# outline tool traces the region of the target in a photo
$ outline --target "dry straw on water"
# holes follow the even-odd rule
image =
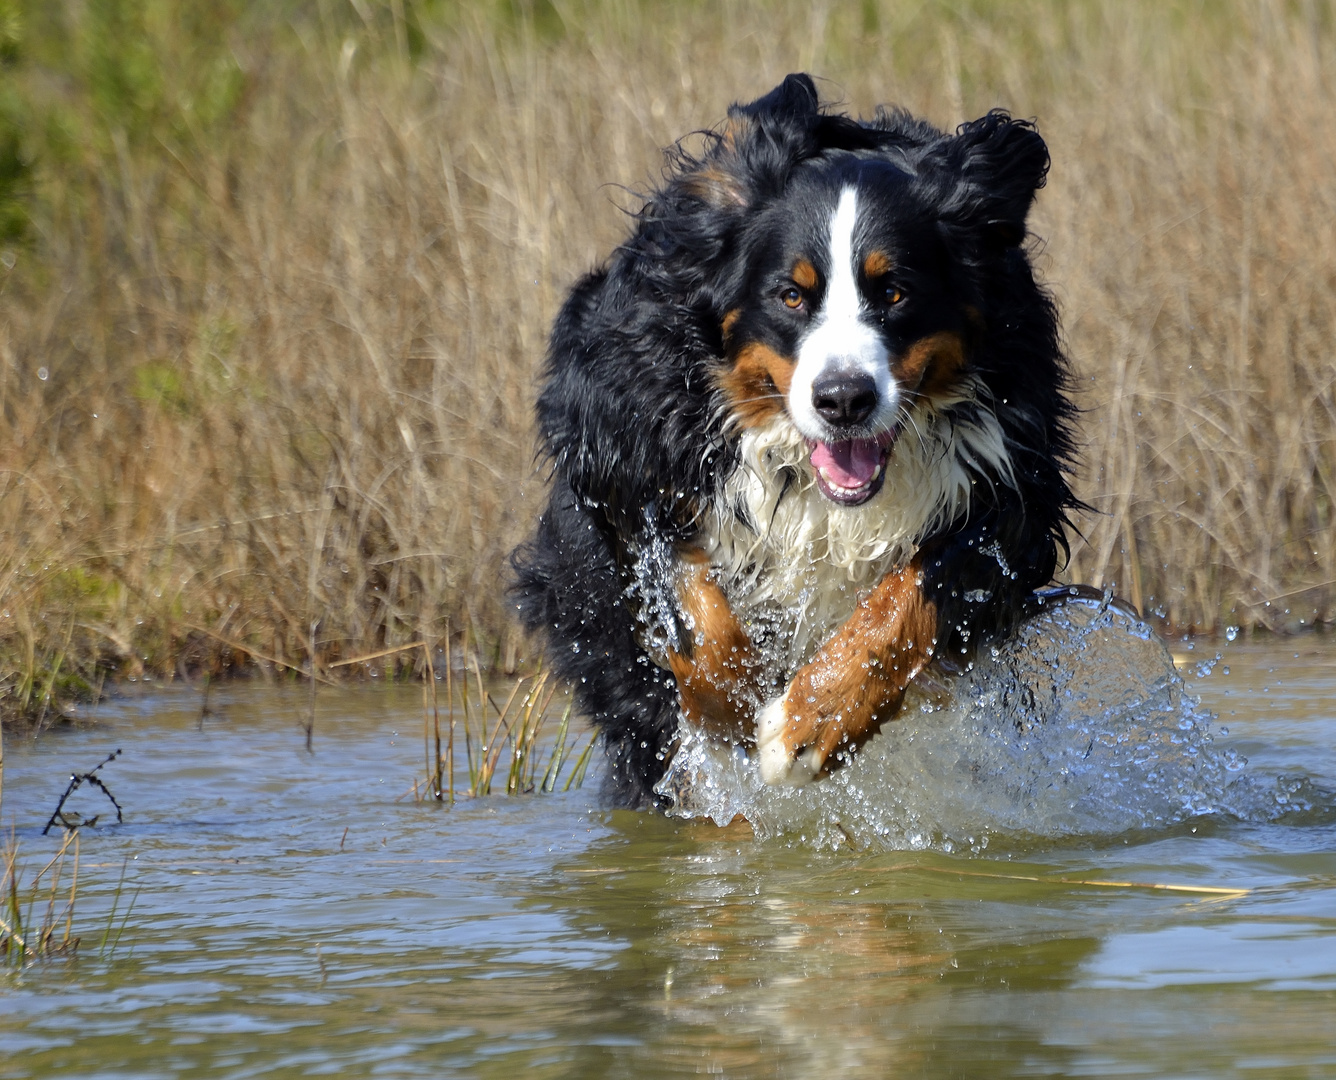
[[[176,0],[0,1],[0,424],[0,686],[5,708],[36,716],[97,684],[101,672],[159,677],[251,662],[311,671],[386,649],[384,663],[425,667],[413,642],[441,643],[447,625],[474,627],[480,663],[512,667],[525,651],[505,604],[506,558],[542,499],[529,413],[546,330],[564,289],[618,240],[635,190],[658,172],[660,148],[801,68],[825,77],[824,94],[855,112],[894,101],[947,126],[1000,105],[1038,120],[1055,162],[1033,219],[1042,274],[1058,296],[1080,382],[1087,447],[1078,491],[1101,512],[1082,521],[1070,574],[1109,583],[1177,628],[1211,630],[1229,622],[1291,628],[1329,617],[1336,563],[1331,495],[1336,477],[1336,102],[1333,15],[1327,3],[1052,0],[926,4],[425,3],[414,0],[202,5]]]

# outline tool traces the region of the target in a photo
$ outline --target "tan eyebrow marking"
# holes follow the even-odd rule
[[[818,280],[817,272],[812,263],[805,259],[799,259],[794,265],[791,274],[793,280],[801,289],[810,290],[816,287]]]
[[[889,256],[882,252],[874,251],[866,256],[863,268],[866,278],[873,279],[883,276],[891,270],[893,265]]]

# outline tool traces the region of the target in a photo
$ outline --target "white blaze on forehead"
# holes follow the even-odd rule
[[[841,193],[837,207],[831,219],[829,242],[830,275],[822,318],[824,324],[838,321],[857,322],[863,310],[862,299],[858,288],[855,269],[854,238],[858,215],[857,192],[847,186]]]
[[[828,238],[828,275],[826,291],[815,319],[797,348],[797,361],[788,397],[790,414],[803,435],[818,442],[829,437],[827,426],[812,404],[813,384],[824,376],[838,374],[866,374],[874,378],[879,402],[867,425],[872,429],[889,429],[893,423],[899,399],[889,368],[889,355],[871,311],[866,306],[859,287],[855,240],[858,224],[858,196],[854,186],[843,187],[830,222]]]

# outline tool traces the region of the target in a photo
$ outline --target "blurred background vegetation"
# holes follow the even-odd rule
[[[999,105],[1039,121],[1055,162],[1033,220],[1037,259],[1064,312],[1068,345],[1080,377],[1087,449],[1077,487],[1099,513],[1082,520],[1069,576],[1111,584],[1174,630],[1299,629],[1331,618],[1336,572],[1332,499],[1336,486],[1336,32],[1331,4],[1317,0],[864,0],[860,2],[587,0],[0,0],[0,711],[42,718],[111,679],[191,676],[251,665],[304,670],[414,641],[454,642],[507,669],[530,651],[507,615],[505,559],[541,503],[529,413],[546,330],[564,289],[618,240],[632,192],[658,173],[661,148],[801,69],[822,77],[825,96],[854,113],[897,102],[947,127]]]

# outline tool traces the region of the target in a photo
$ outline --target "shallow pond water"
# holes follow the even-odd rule
[[[599,809],[596,779],[571,793],[464,800],[453,808],[413,801],[412,782],[424,774],[420,693],[402,686],[321,691],[312,753],[298,727],[308,704],[303,688],[236,684],[213,694],[214,713],[201,724],[199,695],[173,689],[100,707],[95,724],[6,741],[3,816],[30,877],[59,846],[40,832],[73,771],[89,769],[118,746],[124,753],[100,773],[125,809],[125,823],[83,830],[75,928],[85,939],[76,957],[0,975],[0,1077],[395,1076],[868,1076],[1336,1076],[1336,815],[1328,804],[1258,823],[1216,814],[1110,836],[998,841],[982,852],[818,850],[783,835],[759,843],[748,828]],[[1306,777],[1336,787],[1336,641],[1312,638],[1218,645],[1225,658],[1203,679],[1193,674],[1217,645],[1182,646],[1189,686],[1230,730],[1216,742],[1247,757],[1253,775]],[[126,859],[130,860],[120,904],[137,897],[116,950],[99,958],[97,945]],[[111,808],[99,792],[82,789],[75,809],[87,815]]]

